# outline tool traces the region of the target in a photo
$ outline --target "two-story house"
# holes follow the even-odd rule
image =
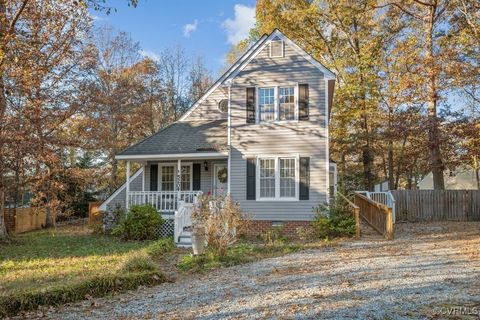
[[[198,191],[218,195],[229,193],[255,221],[251,226],[251,234],[259,234],[274,225],[283,225],[287,232],[293,232],[295,228],[309,224],[313,217],[312,208],[327,201],[329,190],[336,176],[334,164],[329,163],[329,142],[328,125],[335,81],[335,75],[278,30],[274,30],[270,35],[264,35],[226,72],[211,87],[178,121],[118,154],[117,159],[127,161],[127,182],[102,204],[101,209],[107,211],[119,206],[126,208],[133,204],[150,203],[174,223],[176,241],[186,234],[185,204],[192,203]],[[130,177],[130,162],[140,163],[142,168]]]

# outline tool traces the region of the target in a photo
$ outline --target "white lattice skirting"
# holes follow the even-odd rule
[[[172,218],[168,217],[169,218],[164,217],[164,223],[156,230],[156,234],[158,238],[171,237],[173,237],[174,233],[174,220],[172,215]]]

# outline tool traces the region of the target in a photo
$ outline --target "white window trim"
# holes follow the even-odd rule
[[[299,88],[298,90],[299,85],[297,82],[292,84],[285,84],[273,86],[256,86],[256,97],[255,101],[256,105],[255,108],[256,120],[256,124],[281,123],[291,123],[298,122],[299,116]],[[295,110],[294,112],[295,118],[292,120],[279,120],[280,109],[279,88],[284,88],[287,87],[293,87],[294,89]],[[274,88],[274,115],[275,119],[272,121],[261,121],[260,108],[260,89],[271,89]]]
[[[178,174],[177,163],[172,162],[170,163],[165,163],[159,162],[161,163],[158,163],[159,170],[158,171],[158,183],[157,181],[159,191],[165,191],[163,190],[162,189],[162,167],[167,166],[173,166],[174,168],[174,190],[168,190],[168,192],[177,192],[178,190],[176,189],[178,184]],[[182,161],[181,166],[189,166],[190,168],[190,190],[179,190],[182,191],[193,191],[193,163],[191,162],[183,162]]]
[[[297,153],[296,155],[261,155],[257,156],[256,163],[256,201],[299,201],[299,165],[299,161],[300,157]],[[275,197],[264,198],[260,197],[260,159],[275,159]],[[295,186],[296,184],[295,193],[295,197],[280,197],[280,159],[286,159],[295,159]]]
[[[269,44],[269,57],[273,58],[284,57],[284,55],[285,45],[284,40],[280,39],[276,40],[271,40]],[[281,55],[272,55],[272,43],[274,42],[280,42],[281,44]]]

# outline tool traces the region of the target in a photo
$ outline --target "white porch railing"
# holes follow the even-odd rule
[[[150,204],[154,207],[160,212],[173,212],[179,210],[179,202],[193,203],[199,191],[133,191],[128,193],[128,200],[129,206],[134,205]]]
[[[358,193],[364,194],[366,197],[372,200],[385,205],[388,207],[392,208],[393,223],[395,223],[396,216],[395,205],[395,200],[391,192],[390,191],[380,192],[358,191]]]
[[[192,225],[192,221],[191,216],[193,209],[193,205],[195,204],[189,203],[185,203],[184,201],[180,201],[178,211],[175,212],[174,219],[174,239],[177,244],[179,241],[179,237],[182,233],[186,227],[191,227]]]

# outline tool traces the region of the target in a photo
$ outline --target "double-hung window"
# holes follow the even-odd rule
[[[164,191],[174,191],[175,189],[175,166],[173,165],[163,165],[161,168],[161,190]]]
[[[258,122],[265,122],[282,121],[297,120],[298,111],[297,110],[297,90],[296,86],[281,86],[279,87],[263,87],[258,89]]]
[[[296,159],[292,158],[280,158],[279,160],[280,168],[279,166],[280,175],[279,180],[280,178],[280,198],[296,198],[296,180],[295,182],[296,174]]]
[[[259,106],[260,122],[269,122],[275,120],[275,88],[259,88]]]
[[[160,183],[161,191],[175,191],[177,188],[177,164],[160,164]],[[180,190],[184,191],[188,191],[192,190],[192,166],[189,162],[189,164],[182,164],[181,168],[180,177]]]
[[[273,200],[277,199],[288,200],[298,200],[298,183],[299,179],[298,174],[298,157],[259,157],[257,163],[257,174],[258,180],[257,185],[258,195],[258,199],[263,200]]]
[[[275,186],[276,174],[275,170],[276,168],[275,159],[259,159],[259,165],[260,171],[259,175],[260,183],[260,198],[275,198]]]
[[[296,116],[295,95],[295,87],[292,86],[288,87],[279,87],[279,120],[295,120]]]
[[[192,167],[189,165],[182,165],[181,170],[181,190],[186,191],[190,191],[192,188],[192,180],[191,182],[192,177],[191,170],[192,172]]]

